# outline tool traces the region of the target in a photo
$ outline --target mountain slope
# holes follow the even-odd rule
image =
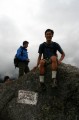
[[[57,78],[58,82],[58,87],[56,88],[52,88],[51,85],[51,70],[50,66],[48,66],[45,74],[45,79],[46,91],[41,92],[41,93],[36,91],[39,90],[39,72],[38,68],[35,72],[32,71],[25,75],[19,79],[9,84],[5,85],[3,85],[0,91],[0,120],[78,120],[79,118],[78,114],[79,108],[79,69],[74,66],[69,65],[62,63],[58,68]],[[25,100],[24,103],[19,103],[18,100],[18,94],[19,90],[30,91],[37,93],[37,104],[34,105],[30,104],[25,104],[26,102]]]

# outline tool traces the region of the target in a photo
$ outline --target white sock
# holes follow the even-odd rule
[[[56,75],[57,71],[52,71],[52,78],[56,78]]]
[[[44,83],[44,76],[40,75],[39,78],[41,83]]]

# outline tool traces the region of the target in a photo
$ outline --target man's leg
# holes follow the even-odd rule
[[[25,65],[25,71],[24,69],[25,73],[26,74],[30,71],[28,65]]]
[[[19,77],[20,77],[24,75],[24,72],[25,66],[23,62],[19,62],[18,67],[19,65]]]
[[[57,69],[57,57],[56,56],[52,56],[51,59],[51,63],[52,71],[52,75],[53,85],[56,86],[56,81],[57,83],[56,79]]]
[[[40,69],[40,74],[39,78],[40,80],[40,84],[42,88],[42,90],[43,90],[47,89],[45,87],[44,80],[45,68],[45,60],[40,60],[40,66],[39,71]]]

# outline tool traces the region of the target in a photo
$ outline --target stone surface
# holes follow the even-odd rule
[[[37,103],[36,105],[26,104],[19,103],[17,102],[18,96],[18,91],[21,90],[28,91],[32,91],[34,92],[39,91],[39,72],[38,68],[35,72],[32,71],[25,75],[19,79],[11,83],[2,85],[0,89],[0,120],[79,120],[78,112],[79,110],[79,69],[74,66],[62,63],[58,68],[57,79],[58,83],[57,81],[58,87],[56,88],[52,88],[51,85],[52,80],[51,77],[51,70],[50,66],[48,66],[45,74],[45,79],[46,91],[38,92],[38,96]]]

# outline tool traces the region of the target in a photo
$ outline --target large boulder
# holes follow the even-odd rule
[[[76,66],[70,66],[72,65],[62,63],[58,68],[57,77],[58,83],[58,87],[56,88],[52,88],[51,85],[51,67],[49,66],[48,65],[46,71],[45,75],[45,79],[46,91],[39,92],[39,70],[37,69],[36,71],[32,71],[15,81],[11,82],[12,83],[2,85],[0,89],[0,120],[79,120],[78,112],[79,110],[79,68],[74,67]],[[30,94],[29,100],[27,100],[28,96],[29,92]],[[25,94],[25,98],[23,98],[23,94]],[[32,99],[32,104],[31,102]],[[21,97],[21,101],[20,99]],[[35,95],[37,96],[34,96]]]

